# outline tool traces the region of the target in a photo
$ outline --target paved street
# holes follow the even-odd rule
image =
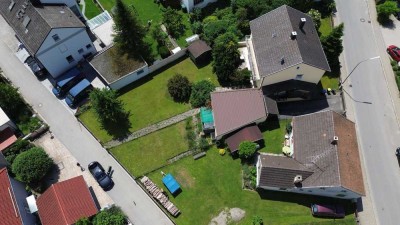
[[[115,203],[123,209],[133,223],[137,225],[158,225],[156,224],[168,225],[173,224],[169,219],[155,204],[123,169],[91,135],[85,128],[80,125],[72,113],[55,97],[35,77],[16,57],[14,53],[16,46],[13,40],[13,33],[1,16],[0,18],[0,66],[3,70],[6,76],[19,88],[21,93],[27,101],[46,121],[50,126],[53,133],[81,164],[85,166],[93,160],[97,160],[106,168],[111,165],[114,170],[113,177],[115,184],[114,188],[108,193]]]
[[[399,103],[393,104],[392,100],[399,101],[398,97],[393,90],[394,80],[391,71],[387,70],[389,62],[386,55],[385,48],[380,30],[373,26],[375,22],[369,23],[369,20],[375,20],[374,13],[370,19],[369,14],[374,7],[372,2],[368,9],[368,1],[362,0],[336,0],[339,19],[345,24],[344,47],[345,70],[351,71],[360,61],[380,55],[381,59],[369,60],[360,64],[343,86],[350,94],[353,99],[348,98],[347,104],[351,104],[354,111],[354,118],[357,125],[360,148],[364,159],[365,173],[368,184],[369,191],[377,224],[384,225],[394,225],[399,224],[397,214],[400,210],[400,202],[397,198],[399,193],[400,181],[399,165],[394,154],[395,148],[400,145],[399,130],[395,110]],[[361,224],[375,224],[373,215],[363,214]],[[361,102],[370,102],[373,104],[366,104]]]

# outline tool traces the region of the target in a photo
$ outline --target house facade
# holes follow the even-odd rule
[[[248,69],[252,71],[252,81],[254,86],[268,88],[268,86],[293,80],[297,81],[310,83],[316,85],[326,71],[331,71],[325,55],[317,32],[311,17],[306,14],[288,6],[284,5],[251,21],[250,22],[251,35],[246,38],[246,45],[248,54],[246,56],[249,63]],[[283,84],[280,91],[286,91]]]
[[[37,59],[42,66],[55,78],[67,70],[77,65],[79,61],[95,53],[96,51],[90,38],[85,26],[71,9],[64,4],[46,4],[36,1],[14,0],[0,1],[0,13],[14,30],[21,43],[20,48],[25,48],[30,55]]]
[[[218,0],[181,0],[181,2],[187,11],[188,12],[192,12],[194,8],[202,8],[206,6],[210,3],[216,2]]]
[[[364,187],[355,127],[354,123],[333,111],[326,111],[306,115],[294,117],[292,124],[292,132],[290,136],[290,141],[293,152],[292,157],[263,154],[259,154],[257,162],[257,187],[262,189],[330,197],[344,199],[356,199],[365,195],[365,191]]]

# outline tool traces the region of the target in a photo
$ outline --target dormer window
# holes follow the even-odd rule
[[[59,38],[58,34],[56,34],[52,36],[53,40],[57,42],[58,41],[61,39]]]

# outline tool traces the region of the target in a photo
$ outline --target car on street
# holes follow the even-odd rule
[[[113,187],[114,183],[111,178],[105,171],[104,169],[99,162],[95,161],[92,161],[88,166],[88,168],[90,172],[99,184],[105,191],[109,190]]]
[[[400,48],[398,48],[398,47],[394,45],[390,45],[387,49],[388,54],[392,57],[392,59],[396,61],[397,62],[399,62],[400,60]]]
[[[331,204],[312,204],[311,207],[311,211],[313,216],[318,217],[338,218],[344,218],[345,216],[345,211],[343,206],[341,205],[335,204],[329,205]]]

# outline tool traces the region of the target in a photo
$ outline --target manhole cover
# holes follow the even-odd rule
[[[365,19],[363,18],[360,19],[361,22],[365,22]]]

